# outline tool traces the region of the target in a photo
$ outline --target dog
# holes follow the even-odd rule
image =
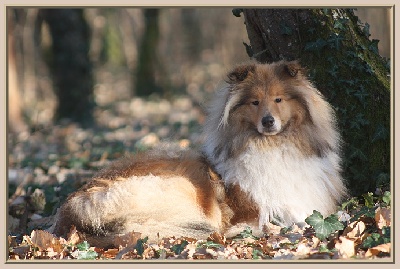
[[[260,232],[265,232],[270,222],[285,226],[302,222],[316,210],[325,216],[335,212],[337,205],[347,194],[345,183],[341,176],[340,153],[341,141],[333,108],[307,78],[306,73],[297,61],[282,61],[269,64],[251,62],[238,65],[228,72],[225,86],[218,91],[209,109],[204,128],[204,145],[200,152],[167,148],[156,149],[117,161],[97,174],[93,179],[80,189],[70,195],[58,211],[55,223],[50,230],[57,235],[65,236],[73,225],[83,234],[86,240],[101,245],[112,245],[116,236],[134,231],[154,239],[167,236],[184,236],[204,239],[214,232],[229,234],[237,227],[253,226]]]

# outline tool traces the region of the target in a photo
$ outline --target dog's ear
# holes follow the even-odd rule
[[[255,64],[246,64],[238,66],[228,73],[227,78],[228,76],[228,81],[226,81],[230,84],[233,84],[238,83],[245,80],[248,76],[250,73],[254,73],[255,69]]]
[[[285,70],[290,76],[295,77],[302,68],[298,62],[290,62],[286,64],[285,69]]]
[[[281,77],[294,77],[292,78],[299,76],[299,75],[304,73],[305,69],[300,65],[298,61],[289,61],[291,62],[282,61],[281,64],[278,65],[277,72]]]

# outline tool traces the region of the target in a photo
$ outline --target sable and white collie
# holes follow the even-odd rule
[[[346,189],[340,174],[340,141],[333,109],[307,79],[300,65],[296,62],[281,61],[273,64],[248,63],[237,66],[227,76],[227,84],[217,94],[210,108],[204,130],[204,151],[198,153],[187,150],[157,149],[118,161],[100,172],[87,184],[71,195],[60,209],[51,231],[58,235],[66,235],[72,225],[85,235],[87,240],[105,245],[112,244],[114,236],[134,231],[153,238],[168,236],[186,236],[205,239],[211,232],[228,233],[231,228],[243,225],[254,225],[261,230],[272,221],[285,226],[304,221],[315,209],[325,216],[335,211],[337,204],[346,194]]]

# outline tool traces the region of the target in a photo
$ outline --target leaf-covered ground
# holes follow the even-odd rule
[[[323,219],[316,211],[307,221],[313,224],[302,229],[295,225],[289,228],[283,228],[271,225],[270,232],[261,238],[254,236],[249,228],[235,237],[228,239],[217,233],[210,234],[208,240],[198,240],[194,238],[161,238],[156,242],[150,242],[138,232],[133,232],[116,237],[114,244],[119,247],[108,249],[104,249],[92,246],[80,238],[79,232],[72,228],[67,238],[58,238],[46,231],[40,230],[34,230],[28,235],[8,237],[10,260],[51,259],[107,260],[112,259],[120,260],[173,259],[204,260],[222,259],[237,260],[262,260],[337,259],[366,259],[389,258],[391,253],[390,232],[390,209],[377,207],[353,221],[349,220],[342,222],[341,218],[350,218],[345,212]]]
[[[270,260],[327,259],[372,259],[391,258],[391,222],[390,191],[377,189],[375,193],[367,193],[361,197],[349,199],[338,209],[338,213],[324,218],[316,211],[306,219],[308,225],[301,228],[296,226],[284,228],[272,225],[268,234],[261,238],[255,237],[248,228],[232,239],[219,234],[211,234],[207,240],[200,240],[193,238],[161,238],[156,242],[149,242],[145,236],[136,231],[118,237],[115,242],[116,247],[111,249],[103,249],[90,245],[79,237],[79,232],[72,228],[68,238],[59,238],[45,231],[53,222],[53,215],[67,195],[87,182],[96,171],[119,157],[158,145],[162,140],[176,143],[182,147],[196,147],[201,144],[200,127],[203,120],[202,108],[194,105],[192,99],[187,97],[177,98],[172,101],[157,99],[144,100],[137,98],[115,102],[102,95],[103,100],[96,113],[98,125],[97,129],[83,129],[75,124],[66,122],[64,125],[35,127],[28,132],[9,135],[9,173],[8,178],[9,210],[7,219],[8,227],[8,260],[50,259],[55,260],[61,259],[118,260],[169,259],[206,260],[219,259],[242,260]]]

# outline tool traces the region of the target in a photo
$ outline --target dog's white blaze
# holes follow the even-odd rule
[[[249,149],[236,158],[227,160],[223,165],[219,165],[218,168],[226,184],[238,184],[246,192],[248,192],[252,199],[258,204],[260,211],[260,216],[259,223],[260,227],[273,220],[283,225],[289,225],[295,222],[303,222],[307,216],[311,215],[315,208],[323,215],[330,213],[336,201],[331,198],[341,196],[332,181],[340,182],[340,176],[337,174],[339,157],[333,153],[324,158],[312,157],[304,157],[299,150],[292,146],[283,145],[270,151],[260,150],[253,143]]]

